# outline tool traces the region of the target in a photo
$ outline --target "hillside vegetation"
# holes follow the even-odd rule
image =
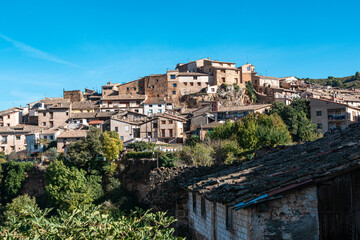
[[[304,80],[308,83],[319,84],[325,86],[329,86],[343,88],[348,88],[346,89],[353,88],[360,88],[360,72],[356,72],[355,75],[350,76],[346,77],[337,77],[329,76],[328,78],[324,79],[313,79],[307,78],[302,80]]]

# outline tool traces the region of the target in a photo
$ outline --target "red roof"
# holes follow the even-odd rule
[[[103,120],[94,120],[92,121],[88,124],[93,125],[100,124],[104,122]]]

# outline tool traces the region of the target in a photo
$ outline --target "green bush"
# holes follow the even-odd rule
[[[127,148],[130,149],[134,149],[134,151],[138,152],[149,151],[154,149],[155,145],[154,143],[148,142],[138,141],[127,145]]]
[[[163,153],[159,154],[159,166],[162,167],[174,167],[176,161],[179,161],[179,158],[177,157],[177,153],[173,153],[169,152],[167,153]]]
[[[131,151],[126,154],[126,159],[135,159],[133,160],[146,159],[152,158],[154,157],[153,152],[148,151],[146,152],[137,152]]]
[[[39,210],[38,206],[37,206],[35,198],[32,198],[26,194],[17,197],[12,200],[12,202],[6,204],[4,215],[3,213],[4,221],[8,224],[15,219],[18,219],[23,217],[26,215],[26,211],[30,206],[31,208]]]
[[[145,212],[139,209],[135,212],[132,212],[129,217],[122,216],[115,218],[108,214],[103,213],[100,207],[94,207],[80,206],[80,208],[69,211],[64,211],[58,210],[57,215],[48,217],[50,210],[39,210],[33,207],[28,207],[25,215],[19,219],[14,219],[9,225],[0,227],[0,236],[4,239],[77,239],[81,240],[90,239],[181,239],[173,235],[175,231],[171,226],[176,220],[172,217],[167,217],[165,212],[152,213],[148,211]]]

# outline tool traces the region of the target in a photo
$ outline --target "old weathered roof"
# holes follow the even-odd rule
[[[237,166],[224,166],[208,171],[206,175],[201,176],[198,174],[186,181],[183,186],[190,190],[204,195],[208,200],[219,202],[238,209],[246,207],[273,198],[286,191],[300,187],[333,177],[351,169],[359,168],[360,150],[360,123],[355,123],[345,130],[326,135],[317,141],[280,148],[271,151],[264,156]]]
[[[266,108],[268,108],[272,105],[270,104],[253,104],[255,105],[238,106],[224,107],[220,107],[218,112],[238,111],[252,111],[261,109]]]
[[[95,109],[97,108],[94,104],[89,101],[86,101],[82,102],[73,102],[72,105],[72,109]]]
[[[6,110],[4,110],[0,112],[0,116],[9,114],[9,113],[21,111],[23,109],[16,107],[11,108]]]
[[[57,137],[60,138],[85,138],[87,136],[87,132],[89,131],[83,130],[67,130],[63,132]]]
[[[72,119],[88,119],[95,118],[97,113],[95,112],[85,112],[81,113],[72,113],[71,116]]]

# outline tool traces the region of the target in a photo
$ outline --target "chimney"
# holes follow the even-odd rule
[[[111,81],[107,82],[108,85],[112,84],[111,83]]]
[[[219,104],[220,106],[219,101],[213,101],[211,104],[213,113],[214,112],[218,112],[219,110]]]

